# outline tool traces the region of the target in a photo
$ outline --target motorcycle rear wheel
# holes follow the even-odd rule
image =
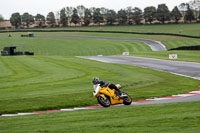
[[[130,96],[126,93],[124,93],[128,96],[127,97],[123,99],[123,104],[126,105],[130,105],[132,102],[132,100]]]
[[[97,99],[99,104],[103,106],[104,107],[109,107],[111,104],[109,99],[105,96],[105,98],[104,98],[100,96],[98,96]]]

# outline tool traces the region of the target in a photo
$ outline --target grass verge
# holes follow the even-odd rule
[[[183,61],[196,62],[200,62],[200,51],[191,51],[187,50],[185,51],[182,50],[178,51],[161,51],[163,52],[159,51],[149,52],[143,52],[133,53],[130,55],[142,57],[155,58],[169,60],[169,54],[176,54],[178,55],[178,59],[172,60],[175,61]]]
[[[0,133],[6,133],[10,132],[15,133],[33,133],[44,132],[53,133],[57,132],[61,133],[68,132],[84,132],[91,133],[95,132],[99,133],[104,132],[126,132],[153,133],[157,132],[162,133],[199,133],[200,127],[199,128],[200,120],[200,109],[199,111],[200,102],[188,102],[184,103],[175,103],[155,105],[133,106],[126,106],[122,107],[108,108],[89,110],[84,110],[72,112],[53,113],[27,116],[10,117],[6,117],[0,118]]]

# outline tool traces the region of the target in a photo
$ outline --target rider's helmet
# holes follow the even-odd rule
[[[116,86],[119,90],[121,87],[121,85],[120,84],[116,84]]]
[[[98,77],[94,77],[92,81],[93,84],[96,85],[94,84],[99,84],[99,78]]]

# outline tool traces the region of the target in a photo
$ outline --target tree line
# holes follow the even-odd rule
[[[117,23],[119,25],[131,25],[135,24],[137,25],[142,24],[143,20],[145,20],[145,23],[150,24],[153,22],[157,21],[157,23],[161,23],[163,24],[167,22],[172,20],[175,23],[179,23],[179,22],[182,18],[184,22],[190,22],[194,21],[198,22],[200,19],[200,9],[192,9],[194,8],[190,5],[192,4],[184,3],[180,4],[182,5],[176,6],[174,7],[172,11],[169,10],[166,4],[160,4],[157,8],[153,6],[147,7],[146,7],[143,12],[140,8],[136,7],[131,7],[131,6],[124,9],[122,9],[116,12],[115,10],[102,7],[103,8],[90,7],[92,8],[87,8],[82,5],[75,7],[67,7],[63,8],[58,12],[56,14],[52,12],[49,12],[47,16],[41,15],[43,14],[38,14],[34,16],[28,13],[27,12],[21,15],[19,14],[21,13],[13,13],[10,18],[10,20],[11,24],[17,28],[22,26],[29,27],[31,23],[36,23],[37,21],[38,27],[42,27],[43,25],[47,24],[52,27],[56,26],[56,21],[59,26],[71,26],[71,24],[75,24],[75,25],[79,24],[81,26],[88,26],[91,24],[101,25],[99,24],[108,25],[112,25]]]

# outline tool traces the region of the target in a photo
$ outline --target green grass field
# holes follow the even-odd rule
[[[22,112],[27,112],[37,110],[42,110],[75,107],[80,107],[90,105],[95,105],[98,101],[92,97],[93,88],[91,80],[94,76],[97,76],[104,80],[108,81],[111,83],[119,83],[124,87],[124,91],[131,95],[134,100],[144,99],[154,97],[168,96],[173,94],[184,93],[194,90],[199,89],[200,81],[178,76],[164,72],[158,72],[154,70],[125,65],[112,64],[97,62],[73,57],[55,56],[19,56],[17,57],[0,57],[0,84],[1,82],[0,91],[0,114]]]
[[[87,133],[117,132],[138,133],[199,133],[200,127],[200,109],[199,111],[200,102],[189,102],[187,103],[175,103],[156,105],[134,106],[130,106],[110,108],[99,109],[91,110],[84,110],[72,112],[53,113],[36,115],[26,116],[10,117],[0,118],[0,132],[3,133],[56,133],[64,133],[68,132]]]
[[[96,55],[122,55],[122,52],[128,51],[131,55],[138,56],[156,58],[164,59],[168,59],[169,54],[178,54],[178,60],[183,61],[187,61],[200,62],[200,51],[171,51],[155,52],[151,51],[150,47],[145,44],[137,42],[127,41],[102,40],[88,39],[83,39],[61,38],[51,38],[37,37],[31,38],[11,37],[12,38],[4,37],[0,37],[0,46],[2,50],[4,46],[18,45],[18,51],[34,51],[36,55],[43,55],[47,56],[51,55],[72,56],[78,56],[83,55],[87,56]],[[95,36],[100,37],[127,38],[131,38],[150,39],[155,40],[157,37],[157,41],[161,41],[165,45],[167,49],[174,48],[182,46],[191,46],[200,44],[200,39],[191,39],[179,37],[153,36],[132,35],[116,34],[112,34],[82,33],[34,33],[37,35],[55,35],[62,36],[66,35],[75,36]],[[14,36],[18,36],[26,33],[16,33],[18,34],[13,34]],[[6,34],[1,34],[2,36],[6,36]]]
[[[68,56],[72,56],[89,55],[87,56],[94,55],[120,55],[125,51],[139,52],[144,51],[151,51],[150,47],[142,43],[137,42],[125,41],[104,40],[86,39],[81,39],[61,38],[57,38],[41,37],[27,38],[15,37],[9,38],[5,37],[1,37],[0,40],[0,46],[3,50],[3,46],[18,45],[18,50],[27,51],[34,51],[36,55],[55,55]]]

